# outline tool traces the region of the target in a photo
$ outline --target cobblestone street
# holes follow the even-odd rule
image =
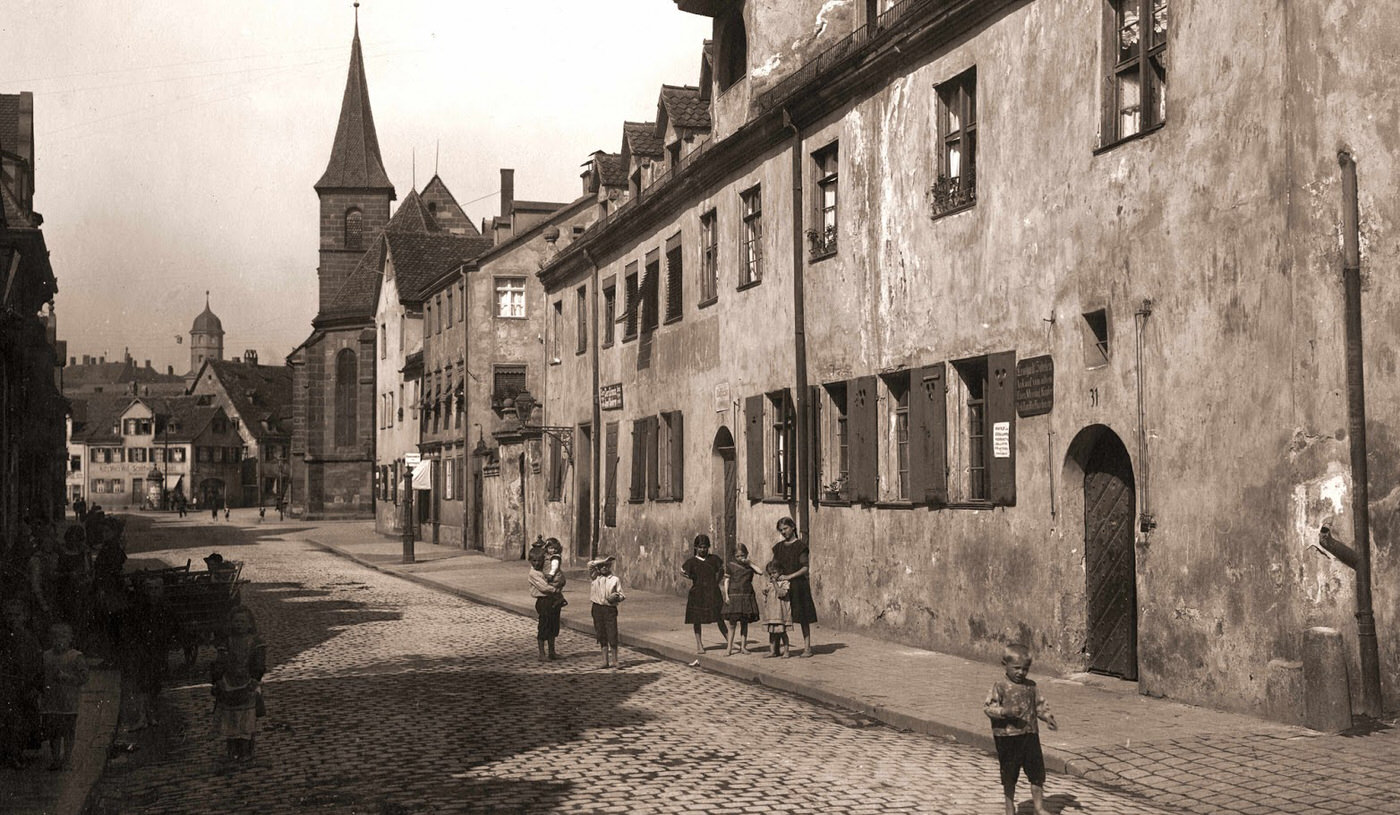
[[[208,687],[201,681],[211,650],[204,648],[195,675],[172,680],[166,699],[184,723],[161,760],[115,762],[93,795],[97,813],[271,812],[304,813],[567,812],[867,812],[963,813],[1000,811],[996,760],[973,749],[901,731],[786,695],[624,649],[622,671],[602,670],[592,641],[567,629],[559,638],[563,660],[541,665],[535,657],[533,620],[474,604],[368,569],[311,548],[289,532],[280,540],[270,527],[256,529],[260,543],[237,546],[233,527],[192,527],[178,529],[208,542],[159,554],[172,562],[197,561],[214,548],[245,562],[245,601],[255,612],[270,653],[265,687],[268,709],[253,764],[228,774],[220,770],[221,744],[210,728]],[[1051,812],[1165,813],[1133,794],[1078,779],[1052,776],[1046,788]],[[586,599],[576,587],[566,615],[586,614]],[[1029,789],[1023,786],[1023,811],[1030,812]]]

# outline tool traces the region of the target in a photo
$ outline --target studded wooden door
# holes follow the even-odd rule
[[[1087,644],[1089,670],[1133,680],[1137,679],[1135,556],[1133,522],[1135,511],[1135,491],[1131,463],[1121,441],[1111,434],[1098,442],[1084,469],[1085,545],[1087,593]]]

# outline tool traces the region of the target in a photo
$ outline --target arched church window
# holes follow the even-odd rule
[[[724,91],[747,75],[747,38],[741,7],[724,19],[719,36],[718,61],[716,76],[720,91]]]
[[[345,215],[344,233],[344,241],[346,249],[358,250],[362,248],[363,234],[362,214],[360,210],[351,208]]]
[[[334,394],[335,414],[334,433],[336,447],[352,446],[356,443],[357,433],[357,361],[355,352],[350,349],[342,349],[337,356],[335,368],[335,389]]]

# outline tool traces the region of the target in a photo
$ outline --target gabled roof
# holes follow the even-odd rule
[[[278,426],[280,417],[289,411],[292,400],[292,372],[287,366],[267,366],[227,360],[207,360],[205,366],[219,381],[228,397],[232,415],[240,418],[244,426],[259,437],[269,434],[286,435],[290,429]]]
[[[444,230],[469,235],[479,235],[480,233],[476,226],[467,215],[440,177],[436,173],[422,191],[421,197],[428,205],[430,213]]]
[[[658,102],[657,137],[663,137],[668,122],[672,127],[708,131],[711,126],[711,122],[708,102],[703,99],[699,88],[692,86],[675,86],[663,84]]]
[[[155,414],[166,418],[153,438],[156,444],[193,441],[202,434],[216,416],[225,413],[220,406],[212,404],[201,404],[201,397],[191,396],[183,396],[163,399],[153,398],[145,400]]]
[[[135,399],[129,394],[96,394],[71,400],[73,425],[72,436],[74,442],[90,444],[101,443],[117,443],[121,438],[112,433],[112,425]]]
[[[623,148],[622,153],[640,157],[659,157],[663,155],[664,147],[661,138],[657,136],[657,127],[656,122],[625,122],[623,126]]]
[[[442,228],[436,220],[417,191],[413,190],[403,200],[385,227],[385,232],[430,233],[443,232]]]
[[[133,383],[145,383],[178,384],[183,388],[184,380],[182,376],[165,374],[153,368],[138,366],[133,359],[120,362],[94,363],[65,366],[63,376],[64,389],[75,389],[89,386],[104,385],[129,385]]]
[[[480,255],[495,245],[493,239],[476,236],[472,237],[440,234],[419,234],[386,232],[385,239],[393,266],[400,302],[407,304],[421,303],[427,288],[447,271]]]
[[[356,23],[345,90],[334,142],[327,169],[314,187],[318,191],[337,188],[387,190],[392,198],[395,191],[384,169],[372,116],[358,32],[358,23]]]
[[[621,154],[610,154],[600,150],[595,152],[591,157],[589,162],[592,172],[601,186],[616,186],[625,187],[627,183],[627,169]]]

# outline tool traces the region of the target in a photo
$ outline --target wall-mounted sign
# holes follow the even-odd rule
[[[714,391],[714,410],[718,413],[723,413],[729,411],[731,402],[730,391],[728,382],[723,382],[716,385]]]
[[[601,410],[619,410],[623,408],[623,391],[621,383],[600,386],[599,394],[599,405]]]
[[[406,467],[415,467],[421,463],[421,454],[417,452],[406,452],[404,455],[404,463]]]
[[[1048,355],[1026,358],[1018,361],[1017,366],[1015,401],[1017,413],[1022,418],[1050,413],[1054,402],[1054,366],[1052,357]]]
[[[994,422],[993,427],[993,436],[992,440],[993,452],[993,457],[999,459],[1006,459],[1011,457],[1010,438],[1010,422]]]

